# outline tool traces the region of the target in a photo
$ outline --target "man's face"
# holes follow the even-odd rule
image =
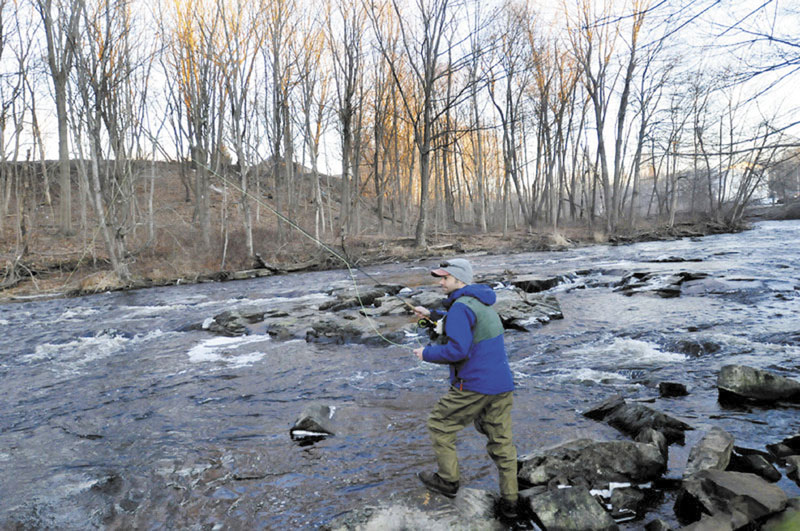
[[[439,284],[445,294],[449,294],[463,286],[464,284],[451,275],[447,275],[445,276],[439,277]]]

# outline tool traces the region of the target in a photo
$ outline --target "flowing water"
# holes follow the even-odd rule
[[[346,271],[328,271],[216,284],[187,285],[66,299],[0,305],[0,527],[70,528],[310,528],[322,526],[341,513],[360,507],[399,503],[426,509],[427,496],[414,474],[434,466],[424,422],[431,407],[446,388],[446,368],[418,363],[410,351],[415,339],[406,346],[324,345],[299,341],[279,342],[261,334],[225,339],[187,328],[225,310],[245,306],[278,307],[301,300],[310,305],[328,300],[327,289],[352,283]],[[506,339],[517,386],[513,418],[516,444],[521,455],[578,437],[625,439],[613,429],[582,417],[581,411],[618,392],[629,398],[658,397],[657,382],[674,381],[688,385],[688,397],[656,400],[651,406],[692,424],[685,446],[671,446],[668,476],[679,477],[691,445],[711,426],[720,426],[735,435],[737,445],[760,449],[800,431],[800,417],[794,408],[725,408],[717,402],[716,375],[722,364],[745,364],[796,377],[800,371],[800,222],[761,222],[745,233],[621,246],[593,246],[560,252],[471,257],[478,274],[533,273],[545,277],[565,274],[564,282],[554,289],[565,317],[530,332],[507,332]],[[484,440],[470,427],[459,438],[463,485],[496,491],[496,472],[484,449]],[[305,447],[292,442],[288,432],[299,412],[311,402],[335,406],[336,436]],[[613,288],[629,272],[656,272],[652,285],[676,272],[706,273],[708,278],[685,285],[680,298],[661,298],[648,291],[627,296]],[[426,271],[433,261],[367,268],[380,281],[416,285],[431,281]],[[643,521],[627,524],[634,530],[654,516],[672,519],[670,492]],[[784,478],[779,484],[792,496],[800,493],[795,483]]]

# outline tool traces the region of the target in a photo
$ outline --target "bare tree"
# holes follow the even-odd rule
[[[597,153],[600,166],[600,174],[603,190],[607,232],[613,232],[616,228],[620,211],[623,186],[623,162],[626,116],[629,109],[630,97],[636,67],[640,36],[646,16],[649,11],[649,0],[630,0],[631,16],[625,18],[629,23],[629,37],[627,41],[627,53],[621,57],[617,72],[612,70],[615,66],[614,60],[620,46],[617,40],[621,34],[621,18],[615,23],[607,22],[615,18],[606,8],[595,16],[592,3],[585,0],[579,0],[577,20],[571,22],[570,37],[576,59],[582,66],[582,81],[593,108],[596,131]],[[606,137],[607,112],[615,107],[613,164],[609,164]],[[616,82],[620,78],[619,98],[612,103]]]
[[[272,172],[274,185],[274,199],[276,207],[279,211],[283,209],[282,198],[283,187],[288,189],[291,184],[293,169],[291,127],[289,120],[290,92],[291,77],[294,66],[290,58],[290,42],[294,39],[296,6],[294,0],[276,0],[261,4],[267,18],[267,45],[263,47],[263,58],[266,70],[270,75],[269,82],[265,84],[265,92],[271,105],[265,108],[266,112],[267,134],[270,139]],[[283,224],[279,218],[278,223],[278,239],[283,239]]]
[[[324,31],[317,17],[308,17],[304,28],[302,44],[300,48],[298,62],[300,108],[302,116],[302,126],[304,145],[304,161],[308,157],[312,169],[314,217],[315,222],[314,237],[319,240],[326,227],[321,180],[318,164],[322,134],[326,115],[324,111],[328,98],[329,74],[323,61],[323,56],[325,41]]]
[[[249,124],[255,122],[256,105],[248,99],[254,84],[254,73],[258,54],[265,42],[266,36],[260,6],[241,0],[237,0],[234,5],[229,6],[224,2],[219,2],[219,13],[224,22],[222,25],[224,38],[218,53],[218,61],[229,107],[229,119],[225,121],[227,135],[236,157],[234,168],[238,170],[240,197],[239,203],[242,215],[247,250],[250,257],[255,255],[253,236],[253,225],[250,204],[250,170],[255,162],[254,142]]]
[[[492,65],[498,69],[500,73],[491,75],[488,85],[490,98],[499,116],[502,129],[502,143],[504,179],[513,183],[524,220],[529,224],[533,221],[532,206],[525,199],[525,192],[523,188],[518,147],[520,143],[519,133],[522,116],[523,95],[530,89],[531,73],[527,59],[531,56],[527,48],[526,30],[532,22],[533,16],[524,4],[509,4],[505,5],[503,11],[505,16],[499,33],[493,37],[496,44],[497,61],[492,60]]]
[[[11,172],[8,163],[8,156],[6,148],[6,129],[10,121],[13,128],[13,140],[17,147],[13,150],[18,153],[19,138],[23,123],[24,107],[17,111],[17,102],[21,101],[20,96],[25,96],[25,76],[27,51],[22,47],[15,55],[13,64],[17,67],[17,71],[4,72],[0,77],[0,147],[1,151],[0,156],[0,232],[3,228],[9,205],[12,186]],[[10,13],[6,13],[7,5],[6,0],[1,0],[0,5],[0,65],[4,65],[3,59],[7,41],[11,38],[17,41],[19,32],[19,13],[17,9]],[[12,24],[7,23],[10,14]],[[19,214],[18,220],[22,219]]]
[[[737,6],[745,10],[731,10],[726,5],[715,20],[717,27],[721,28],[715,37],[725,42],[734,55],[737,68],[730,79],[738,83],[764,78],[766,83],[756,94],[761,95],[781,86],[790,85],[800,71],[800,38],[795,30],[800,16],[800,12],[792,2],[780,2],[776,0],[766,0],[753,6],[745,3]],[[717,2],[708,2],[713,6]]]
[[[384,38],[380,33],[381,5],[371,2],[371,19],[376,32],[379,49],[389,65],[400,96],[405,117],[413,126],[415,144],[419,155],[420,175],[418,218],[415,233],[415,244],[421,248],[427,245],[428,208],[435,123],[447,110],[447,105],[436,105],[438,83],[447,80],[448,72],[442,67],[448,50],[444,48],[445,35],[455,29],[456,12],[462,5],[453,0],[415,0],[412,9],[396,0],[392,0],[390,8],[398,22],[400,34],[400,46],[404,51],[403,64],[399,61],[397,56],[390,54]],[[405,83],[404,68],[410,72],[412,87]],[[459,58],[450,63],[463,66],[463,60]]]
[[[633,177],[628,220],[631,227],[636,226],[641,190],[641,175],[642,159],[648,135],[653,134],[652,127],[652,122],[659,107],[661,99],[676,65],[676,61],[672,59],[659,63],[658,58],[665,40],[661,39],[648,50],[644,58],[638,83],[634,96],[639,122],[634,154],[631,164]]]
[[[485,54],[483,50],[484,45],[489,48],[486,53],[493,58],[494,46],[493,37],[488,38],[477,31],[481,24],[482,11],[479,2],[474,9],[471,24],[474,31],[470,31],[470,44],[472,56],[468,66],[468,73],[470,80],[470,107],[473,121],[472,126],[474,132],[470,135],[473,143],[476,200],[475,209],[477,217],[477,223],[482,232],[488,231],[487,218],[486,166],[484,159],[484,125],[481,119],[482,114],[481,109],[482,103],[479,97],[480,89],[479,79],[482,75],[481,68],[481,60]],[[493,80],[488,85],[492,86]]]
[[[197,0],[191,0],[183,4],[171,5],[172,9],[161,18],[172,27],[164,27],[163,32],[168,38],[167,48],[168,60],[177,88],[175,106],[181,109],[182,121],[179,126],[186,129],[181,136],[188,139],[192,166],[194,171],[195,219],[201,231],[203,245],[208,249],[211,243],[210,194],[210,183],[212,172],[212,156],[219,156],[217,121],[219,117],[215,111],[219,106],[219,70],[215,58],[215,37],[219,21],[215,11],[210,11]]]
[[[372,171],[376,203],[376,211],[378,218],[378,232],[382,235],[385,231],[385,207],[386,189],[389,176],[387,170],[390,158],[391,148],[391,135],[398,133],[392,130],[392,120],[397,117],[393,115],[391,103],[396,88],[390,77],[387,65],[380,55],[372,54],[372,74],[371,81],[374,88],[372,105],[373,149]]]
[[[73,229],[71,220],[72,212],[69,139],[68,134],[67,84],[74,61],[74,55],[82,9],[82,0],[33,0],[34,6],[42,21],[47,45],[47,62],[53,86],[58,126],[58,134],[60,173],[60,227],[63,234],[71,234]]]
[[[340,229],[346,232],[353,226],[353,196],[358,193],[359,185],[357,174],[357,168],[360,162],[360,152],[358,144],[360,119],[363,112],[360,89],[363,75],[363,62],[364,56],[363,43],[366,20],[366,12],[362,3],[349,0],[338,0],[331,7],[328,16],[328,38],[334,66],[333,70],[337,97],[336,109],[341,146],[342,176],[341,174]]]
[[[135,63],[139,57],[132,47],[131,34],[133,27],[130,11],[125,1],[110,3],[105,0],[83,3],[80,46],[75,48],[75,62],[76,85],[82,107],[77,110],[82,118],[83,130],[80,136],[86,138],[90,155],[88,172],[81,172],[88,181],[92,202],[113,270],[122,282],[130,282],[131,275],[126,261],[128,253],[126,238],[135,224],[134,214],[135,177],[131,162],[136,153],[136,147],[132,141],[139,136],[134,128],[143,121],[137,111],[146,97],[147,76],[136,78],[135,70],[145,65]]]
[[[756,191],[766,184],[767,170],[773,165],[779,150],[776,144],[780,144],[780,139],[774,140],[771,133],[774,132],[774,127],[766,120],[761,126],[752,143],[752,149],[747,152],[747,157],[742,166],[742,170],[727,212],[726,219],[727,223],[734,225],[740,223],[744,215],[745,210]]]

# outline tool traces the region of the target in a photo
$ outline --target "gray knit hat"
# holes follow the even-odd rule
[[[439,277],[450,275],[468,285],[472,283],[473,279],[473,272],[471,264],[465,259],[458,259],[458,258],[442,262],[438,268],[431,271],[431,275]]]

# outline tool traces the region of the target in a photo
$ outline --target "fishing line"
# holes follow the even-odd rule
[[[278,218],[283,221],[339,260],[344,264],[353,283],[356,297],[361,309],[361,313],[367,320],[377,336],[391,345],[413,350],[410,346],[393,341],[381,333],[372,319],[369,315],[366,307],[362,300],[354,270],[360,272],[380,287],[381,283],[371,275],[355,264],[351,264],[349,260],[301,227],[294,221],[260,198],[245,190],[234,181],[220,174],[206,165],[198,163],[213,175],[245,196],[251,199],[271,212]],[[395,294],[388,294],[400,301],[413,312],[415,307],[408,302]],[[416,338],[417,343],[421,346],[420,338]]]

